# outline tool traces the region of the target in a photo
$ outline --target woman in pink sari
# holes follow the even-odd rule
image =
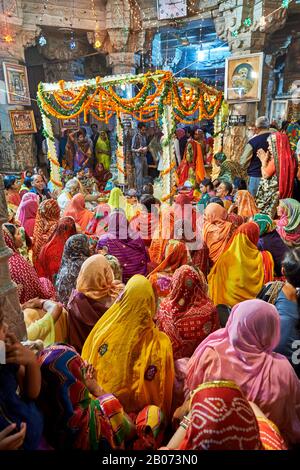
[[[39,205],[39,197],[37,194],[29,192],[23,196],[16,215],[17,220],[19,221],[24,228],[28,236],[33,237],[33,233],[35,224],[36,217]]]
[[[276,424],[286,441],[292,444],[300,442],[300,383],[292,367],[286,358],[280,354],[273,352],[279,342],[280,336],[280,317],[275,307],[261,300],[256,299],[246,301],[236,305],[231,313],[225,328],[218,330],[207,337],[197,348],[188,363],[187,370],[186,383],[188,390],[192,391],[202,383],[217,380],[232,380],[239,386],[248,400],[257,404],[266,416]]]

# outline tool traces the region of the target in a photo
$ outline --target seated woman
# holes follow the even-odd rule
[[[255,298],[265,283],[273,280],[273,274],[274,264],[272,256],[269,252],[260,252],[257,247],[259,236],[259,226],[253,222],[249,222],[240,226],[236,231],[226,249],[217,260],[208,276],[208,281],[210,296],[215,305],[224,304],[232,307],[237,303],[248,299]]]
[[[216,203],[210,203],[206,208],[204,212],[204,224],[203,237],[209,251],[209,257],[212,263],[215,263],[223,253],[236,228],[228,219],[228,214],[225,208]]]
[[[190,357],[198,345],[212,332],[219,328],[219,323],[217,311],[215,307],[207,295],[207,285],[203,274],[190,266],[184,265],[175,271],[171,283],[171,287],[170,294],[161,301],[156,317],[156,323],[159,329],[168,335],[171,341],[173,350],[173,356],[175,360],[185,357]]]
[[[21,202],[21,198],[19,192],[19,185],[17,181],[17,177],[13,175],[6,175],[4,178],[5,197],[6,197],[7,204],[9,204],[17,208]]]
[[[64,248],[61,264],[56,280],[55,285],[58,299],[65,306],[67,306],[72,290],[76,288],[76,283],[81,267],[84,262],[90,255],[89,238],[85,235],[81,234],[77,234],[70,237],[67,241]]]
[[[215,194],[213,185],[210,179],[206,178],[200,182],[200,188],[201,196],[197,204],[197,209],[199,210],[204,208],[205,209],[209,203],[212,196],[213,198]]]
[[[287,357],[299,377],[300,377],[300,365],[296,363],[292,360],[295,349],[292,344],[300,344],[300,331],[299,327],[300,321],[300,315],[299,306],[300,300],[298,291],[300,287],[300,247],[287,252],[282,262],[282,272],[286,278],[286,282],[275,281],[266,285],[259,294],[258,298],[265,300],[274,305],[279,313],[280,321],[280,341],[275,350]]]
[[[73,290],[68,303],[70,343],[80,353],[84,343],[90,332],[101,316],[108,310],[124,287],[119,281],[115,281],[113,273],[109,263],[103,255],[99,254],[89,257],[82,265],[77,279],[76,288]]]
[[[97,207],[94,215],[87,227],[86,232],[89,235],[94,235],[100,237],[105,234],[108,230],[109,216],[111,212],[111,208],[107,203],[107,198],[102,198],[101,203],[99,197],[99,203]]]
[[[288,198],[281,200],[277,209],[277,213],[280,218],[277,222],[277,230],[283,241],[288,247],[296,247],[300,246],[300,203],[293,199]]]
[[[296,174],[296,160],[293,156],[291,151],[288,137],[285,133],[278,132],[270,134],[268,138],[269,148],[267,152],[260,148],[257,154],[262,163],[261,172],[262,170],[262,177],[258,189],[256,197],[256,203],[259,210],[264,213],[268,214],[271,218],[275,217],[279,199],[292,198],[294,186],[294,181]]]
[[[128,226],[128,222],[123,211],[116,210],[112,212],[109,218],[109,225],[107,234],[100,237],[97,246],[97,250],[107,246],[108,253],[116,257],[120,262],[123,272],[123,282],[125,283],[135,274],[147,275],[147,269],[148,255],[143,241],[137,233],[133,233]]]
[[[85,362],[73,348],[62,344],[55,344],[41,351],[38,358],[41,369],[42,385],[39,402],[44,418],[44,434],[47,441],[55,450],[71,449],[92,450],[123,449],[125,440],[131,436],[133,427],[131,420],[125,414],[121,404],[114,396],[105,392],[97,383],[94,369]]]
[[[39,198],[37,194],[29,192],[23,196],[22,200],[19,206],[16,214],[16,218],[24,228],[26,232],[29,237],[33,237],[35,222],[39,206]]]
[[[202,383],[194,390],[189,407],[189,415],[183,418],[178,429],[165,449],[194,450],[287,450],[286,445],[277,428],[261,411],[254,403],[248,402],[241,390],[233,381],[225,380]],[[203,427],[198,425],[200,419],[204,423]],[[219,410],[213,403],[220,404]]]
[[[248,400],[254,402],[270,420],[275,423],[287,444],[299,443],[300,437],[300,383],[293,369],[286,358],[280,354],[273,352],[280,340],[280,318],[275,307],[261,300],[256,299],[243,302],[234,307],[225,328],[219,330],[213,333],[199,345],[188,363],[186,381],[187,389],[192,392],[201,383],[219,380],[223,377],[236,383]]]
[[[45,347],[55,342],[61,342],[66,343],[69,341],[68,334],[68,319],[66,310],[64,310],[62,305],[54,301],[35,298],[22,305],[22,308],[27,331],[28,340],[33,341],[41,340]]]
[[[186,264],[190,264],[191,260],[190,254],[188,249],[185,243],[177,240],[170,240],[167,244],[165,252],[165,257],[163,261],[149,274],[149,279],[157,298],[159,303],[164,297],[166,297],[169,295],[171,290],[171,284],[172,278],[176,270],[181,266]]]
[[[241,216],[245,218],[249,218],[252,217],[259,212],[258,208],[256,206],[255,201],[253,197],[249,191],[245,190],[239,190],[236,194],[235,201],[235,205],[237,208],[237,215]]]
[[[100,192],[104,191],[107,182],[111,177],[112,179],[112,173],[108,170],[105,169],[102,163],[97,163],[95,167],[95,169],[94,174],[97,182],[98,188],[98,189]]]
[[[252,217],[253,222],[257,223],[259,227],[260,231],[260,236],[258,244],[258,249],[261,251],[269,251],[273,257],[274,263],[274,269],[276,277],[281,277],[281,265],[286,252],[288,248],[287,247],[276,230],[276,224],[268,215],[264,214],[257,214]]]
[[[65,244],[69,237],[76,234],[76,227],[74,219],[71,217],[63,217],[58,223],[58,224],[48,243],[43,247],[38,257],[37,270],[39,277],[43,277],[48,278],[51,282],[55,283],[55,278],[59,270]]]
[[[231,183],[227,181],[221,181],[216,190],[216,196],[222,199],[225,209],[228,210],[232,204],[233,198],[231,194],[232,194],[233,188]]]
[[[11,450],[14,448],[21,448],[25,450],[36,450],[39,446],[42,437],[43,427],[43,419],[34,402],[37,398],[40,392],[41,384],[41,377],[39,367],[34,353],[17,341],[15,336],[7,330],[7,326],[4,322],[4,312],[2,306],[0,308],[0,341],[6,342],[6,352],[5,354],[6,364],[1,364],[0,369],[0,434],[5,430],[9,433],[18,434],[18,442],[15,442],[15,446],[3,450]],[[9,436],[13,441],[13,435]]]
[[[37,270],[38,264],[38,258],[41,250],[45,244],[49,241],[55,230],[58,224],[60,216],[60,209],[56,200],[52,199],[47,199],[40,204],[37,214],[34,228],[33,237],[33,263]]]
[[[163,208],[161,211],[157,228],[154,231],[151,243],[149,250],[150,262],[157,266],[159,264],[163,261],[166,247],[169,240],[174,239],[174,212],[172,208]]]
[[[100,319],[91,332],[84,345],[82,352],[82,357],[93,365],[97,372],[97,380],[101,387],[115,395],[123,405],[127,413],[139,413],[147,404],[155,405],[161,409],[167,418],[170,417],[174,377],[174,365],[170,340],[166,335],[158,330],[153,321],[155,313],[155,297],[150,282],[143,276],[135,275],[128,282],[123,293],[105,314]]]
[[[76,224],[80,226],[82,231],[85,232],[87,228],[89,223],[93,217],[93,212],[92,212],[85,208],[85,200],[84,195],[80,193],[75,195],[65,208],[64,215],[66,217],[73,217]]]
[[[13,252],[12,256],[9,257],[8,261],[10,274],[12,279],[17,284],[19,299],[21,304],[27,302],[27,301],[37,297],[47,299],[55,298],[55,291],[51,282],[47,279],[43,278],[39,278],[33,266],[19,254],[18,249],[23,243],[20,233],[20,230],[15,226],[11,224],[3,224],[3,230],[4,240],[6,244]]]
[[[23,182],[23,183],[20,188],[19,193],[22,202],[22,200],[23,196],[28,193],[31,189],[32,187],[32,177],[30,176],[25,176]]]
[[[130,226],[137,231],[140,235],[144,242],[145,246],[150,247],[152,240],[153,235],[158,225],[159,221],[159,214],[156,200],[153,195],[145,194],[141,196],[140,202],[142,206],[142,209],[137,219],[130,222]]]

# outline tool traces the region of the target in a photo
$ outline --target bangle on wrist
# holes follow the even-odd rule
[[[191,420],[186,416],[185,415],[180,423],[180,426],[184,428],[186,430],[187,430],[191,422]]]

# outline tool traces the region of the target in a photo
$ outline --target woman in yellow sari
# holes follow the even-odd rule
[[[169,418],[171,409],[173,384],[174,380],[174,367],[171,342],[167,336],[158,330],[154,323],[153,318],[155,314],[155,296],[150,283],[144,276],[136,275],[129,280],[123,293],[101,318],[94,327],[83,346],[82,357],[94,366],[97,372],[97,380],[100,386],[106,391],[116,395],[128,413],[138,413],[147,405],[157,405]]]
[[[110,169],[111,159],[111,152],[109,139],[106,132],[105,131],[101,131],[96,143],[95,148],[95,154],[97,162],[103,164],[105,170],[109,170]]]
[[[233,237],[229,242],[226,249],[214,265],[208,277],[208,281],[210,297],[215,305],[224,304],[232,307],[236,304],[243,301],[255,298],[260,291],[264,284],[273,280],[274,262],[272,256],[269,252],[265,251],[260,252],[257,247],[259,236],[259,228],[257,224],[253,222],[249,222],[242,225],[238,228]]]

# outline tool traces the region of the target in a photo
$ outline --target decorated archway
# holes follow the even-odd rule
[[[106,77],[74,82],[40,83],[38,90],[38,102],[42,117],[44,131],[48,146],[48,157],[51,169],[51,181],[54,187],[59,190],[62,186],[58,158],[56,151],[51,118],[64,119],[71,119],[83,114],[85,123],[90,113],[95,119],[107,123],[113,115],[117,114],[117,159],[118,179],[121,184],[125,183],[125,174],[123,146],[122,114],[129,114],[135,119],[143,122],[156,121],[164,134],[162,143],[163,151],[163,164],[164,170],[161,174],[162,178],[163,200],[167,201],[171,199],[175,191],[176,178],[174,149],[172,140],[175,133],[177,121],[188,125],[197,123],[203,119],[214,119],[221,106],[223,98],[222,92],[206,84],[199,79],[178,78],[168,71],[157,71],[139,75],[126,75]],[[132,85],[138,90],[133,98],[122,98],[118,93],[117,88],[125,85]]]

